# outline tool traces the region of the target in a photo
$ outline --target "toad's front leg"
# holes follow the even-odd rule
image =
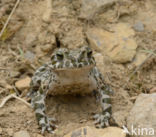
[[[109,121],[111,117],[111,112],[112,108],[111,101],[109,94],[112,94],[113,92],[109,86],[105,84],[105,83],[104,79],[102,75],[96,67],[93,70],[93,72],[95,79],[97,83],[97,88],[98,86],[97,90],[100,97],[100,105],[101,103],[102,112],[100,114],[96,114],[94,117],[96,126],[101,128],[109,126]]]
[[[45,108],[46,110],[45,104],[45,100],[46,96],[44,91],[43,93],[43,90],[41,86],[38,91],[34,93],[34,94],[31,100],[31,103],[35,111],[36,116],[38,123],[42,130],[41,133],[43,134],[45,131],[46,130],[51,133],[54,133],[54,128],[55,130],[56,126],[55,124],[50,124],[52,123],[50,122],[55,120],[52,118],[48,118],[45,113]]]
[[[100,102],[102,110],[103,111],[99,114],[96,114],[94,117],[95,121],[96,119],[95,123],[97,126],[98,127],[103,128],[109,126],[109,121],[111,117],[111,110],[112,108],[110,96],[108,95],[104,89],[99,89],[99,91],[98,91],[100,95]]]

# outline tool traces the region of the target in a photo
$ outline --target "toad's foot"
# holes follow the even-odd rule
[[[49,131],[48,132],[53,134],[55,129],[58,127],[58,126],[53,123],[57,121],[53,118],[49,118],[46,116],[45,116],[43,117],[39,120],[39,126],[40,126],[42,130],[41,129],[41,133],[44,134],[45,131]]]
[[[95,124],[97,128],[101,128],[108,127],[110,125],[109,122],[110,117],[111,117],[109,113],[107,112],[104,114],[97,114],[93,116],[95,117],[93,117],[95,120],[94,124]]]

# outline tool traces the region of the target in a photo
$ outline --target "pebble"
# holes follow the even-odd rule
[[[29,88],[31,80],[31,78],[27,76],[28,77],[26,77],[22,79],[21,79],[15,83],[15,85],[18,89],[22,91],[23,90]]]
[[[144,31],[144,24],[143,23],[139,21],[139,23],[138,21],[135,25],[134,23],[134,27],[133,25],[135,31],[142,32]]]

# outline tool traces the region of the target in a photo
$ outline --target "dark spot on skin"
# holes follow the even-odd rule
[[[76,60],[72,59],[71,62],[75,68],[76,66],[77,68]]]
[[[103,94],[108,94],[106,95],[110,94],[110,92],[107,87],[108,86],[103,86],[105,85],[101,86],[101,87]]]
[[[86,65],[89,63],[86,61],[84,61],[83,64]]]
[[[46,69],[47,68],[43,67],[38,70],[41,72],[42,72],[46,70]]]
[[[61,61],[64,59],[64,55],[61,53],[57,53],[56,55],[58,60]]]
[[[37,84],[41,84],[41,80],[39,80],[41,79],[37,80]]]
[[[55,65],[57,62],[56,61],[52,61],[52,65]]]
[[[80,64],[79,63],[78,67],[82,67],[84,65]]]
[[[41,100],[42,98],[42,96],[36,96],[34,99],[35,102]]]
[[[51,58],[51,60],[54,60],[55,59],[55,55],[52,55]]]
[[[109,112],[111,115],[112,111],[112,107],[111,106],[107,108],[106,109],[103,103],[102,106],[103,112],[101,113],[106,114],[104,113]]]
[[[111,103],[111,99],[109,98],[103,98],[102,101],[104,103],[106,103],[110,104]]]
[[[103,85],[102,84],[101,89],[105,90],[105,86]]]
[[[45,116],[40,113],[36,113],[37,122],[38,121],[39,121]]]
[[[42,88],[40,86],[39,90],[40,94],[43,94],[44,93]]]
[[[88,51],[87,55],[90,59],[92,56],[92,51],[90,51],[92,50]]]

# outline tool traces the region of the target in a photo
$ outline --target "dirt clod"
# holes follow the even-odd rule
[[[30,77],[25,77],[27,78],[24,78],[16,82],[15,85],[18,89],[22,91],[22,90],[27,89],[28,89],[30,85],[31,79]]]

